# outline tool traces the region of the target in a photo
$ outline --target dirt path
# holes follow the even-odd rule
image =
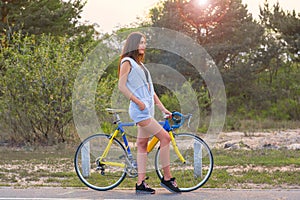
[[[33,153],[23,150],[11,152],[4,148],[1,149],[5,151],[5,159],[0,160],[0,186],[26,187],[39,186],[46,187],[70,185],[69,180],[74,181],[75,185],[80,183],[74,172],[73,157],[76,147],[72,147],[70,154],[59,157],[55,151],[45,158],[37,152]],[[230,150],[243,149],[247,150],[270,149],[283,149],[300,150],[300,129],[293,130],[266,132],[247,133],[239,132],[221,133],[215,146],[218,149]],[[250,165],[242,166],[215,166],[215,169],[223,169],[232,176],[237,176],[251,170],[259,172],[264,172],[273,173],[277,172],[290,173],[300,173],[300,167],[296,165],[290,165],[277,167],[257,166]],[[244,183],[240,185],[235,185],[235,188],[251,188],[255,189],[264,188],[277,188],[277,186],[271,185],[258,185],[250,183]],[[289,189],[300,189],[300,185],[285,185],[283,184],[279,187]],[[15,154],[8,155],[13,152]]]
[[[215,145],[216,148],[233,149],[246,149],[250,150],[265,149],[277,149],[284,148],[294,150],[300,150],[300,129],[295,129],[291,130],[285,130],[265,132],[228,132],[220,133],[218,139],[217,143]]]

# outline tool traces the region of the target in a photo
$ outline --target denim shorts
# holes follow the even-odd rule
[[[152,104],[146,101],[147,102],[142,101],[145,103],[145,109],[141,111],[138,106],[138,105],[131,101],[129,107],[129,114],[130,118],[134,121],[134,123],[142,122],[141,121],[149,119],[153,117],[153,115],[151,111],[153,106]]]

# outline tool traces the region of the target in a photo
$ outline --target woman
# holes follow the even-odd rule
[[[154,103],[164,114],[172,114],[164,106],[159,99],[154,90],[150,74],[149,72],[143,64],[146,46],[146,36],[139,32],[133,32],[128,37],[126,41],[121,55],[119,67],[119,81],[118,85],[121,92],[130,100],[129,112],[130,118],[138,125],[137,152],[138,178],[136,186],[136,193],[147,193],[154,194],[155,190],[149,187],[146,181],[147,146],[150,135],[154,134],[160,141],[160,145],[161,151],[160,155],[164,176],[161,181],[161,185],[172,192],[180,192],[176,183],[175,178],[172,178],[170,170],[170,154],[169,150],[170,136],[154,118]]]

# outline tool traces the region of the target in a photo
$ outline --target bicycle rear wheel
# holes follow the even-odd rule
[[[195,190],[199,188],[206,183],[210,176],[212,172],[213,168],[213,156],[209,147],[201,138],[192,134],[186,133],[182,133],[178,134],[174,134],[175,140],[179,151],[182,155],[186,162],[184,163],[180,160],[174,150],[173,145],[170,144],[170,166],[171,172],[173,177],[176,177],[176,181],[178,186],[182,192],[187,192]],[[160,149],[156,152],[155,161],[155,167],[157,174],[160,179],[163,177],[163,174],[160,163]]]
[[[97,134],[89,137],[84,140],[79,146],[76,151],[74,160],[75,170],[78,176],[83,183],[87,186],[95,190],[103,191],[112,189],[120,184],[124,179],[126,175],[126,161],[127,153],[123,145],[116,139],[114,139],[106,157],[102,160],[105,162],[116,163],[120,164],[120,166],[116,166],[113,164],[105,164],[99,161],[100,156],[102,155],[108,144],[110,139],[110,135],[101,134]]]

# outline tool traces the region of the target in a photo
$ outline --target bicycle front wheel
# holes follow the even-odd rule
[[[95,190],[103,191],[112,189],[120,184],[124,179],[126,175],[126,160],[127,154],[124,147],[117,139],[113,139],[113,143],[111,145],[109,149],[107,147],[109,143],[110,137],[109,135],[101,134],[97,134],[91,136],[87,138],[81,143],[77,149],[74,160],[75,170],[78,176],[83,183],[87,186]],[[106,157],[101,160],[100,162],[100,158],[105,150],[108,150]]]
[[[170,169],[172,173],[172,176],[176,177],[176,181],[178,186],[182,192],[187,192],[195,190],[199,188],[205,184],[209,178],[212,172],[213,168],[213,156],[209,147],[202,139],[195,135],[188,133],[181,133],[179,134],[174,134],[175,139],[177,147],[185,162],[184,162],[179,158],[174,149],[173,145],[170,144]],[[160,148],[156,153],[155,160],[155,168],[158,175],[160,179],[164,176],[161,167],[160,152]]]

